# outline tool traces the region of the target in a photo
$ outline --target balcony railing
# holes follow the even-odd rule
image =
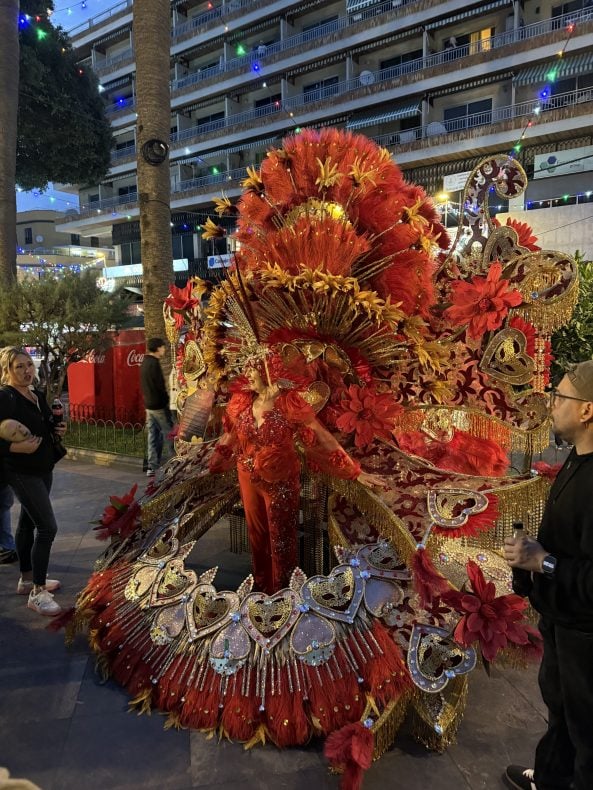
[[[22,247],[17,248],[17,255],[46,256],[54,256],[84,258],[105,258],[111,260],[115,259],[115,254],[114,250],[110,248],[80,247],[76,245],[64,246],[48,248],[38,248],[26,249]]]
[[[133,0],[123,0],[120,2],[96,16],[94,16],[86,20],[75,27],[68,30],[68,34],[70,38],[83,34],[85,30],[89,30],[102,22],[103,22],[133,6]]]
[[[546,112],[574,106],[593,101],[593,90],[576,90],[553,96],[546,100],[536,99],[501,107],[451,120],[440,122],[443,129],[442,133],[435,133],[434,120],[429,124],[371,138],[384,148],[405,145],[440,135],[444,136],[461,131],[481,127],[491,127],[497,123],[516,120],[523,124],[525,118],[530,118],[538,114],[540,119],[544,119]],[[246,168],[237,168],[232,170],[173,183],[172,194],[179,194],[206,186],[237,181],[245,176]],[[126,194],[82,205],[80,217],[102,212],[126,204],[134,204],[137,200],[137,192]],[[274,112],[281,112],[274,105],[256,109],[260,116]],[[223,128],[228,118],[202,125],[210,128]],[[178,139],[182,132],[171,136],[171,140]],[[196,134],[194,129],[185,132]],[[63,221],[69,221],[67,216]]]

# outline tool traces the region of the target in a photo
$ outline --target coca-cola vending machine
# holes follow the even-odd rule
[[[114,394],[113,389],[113,352],[112,348],[100,351],[91,351],[85,359],[69,365],[67,374],[70,410],[68,418],[72,420],[95,419],[109,420],[113,419]]]
[[[144,405],[140,387],[140,368],[145,354],[145,338],[144,329],[128,329],[119,331],[114,337],[113,356],[113,381],[114,403],[116,419],[123,422],[144,422],[145,416]]]

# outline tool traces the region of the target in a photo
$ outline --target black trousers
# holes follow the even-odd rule
[[[51,547],[57,531],[57,526],[50,498],[52,482],[52,472],[42,475],[29,475],[9,470],[7,479],[21,505],[21,509],[15,536],[16,549],[19,560],[21,572],[33,571],[33,583],[40,586],[45,585]]]
[[[571,788],[575,790],[591,790],[593,786],[593,634],[565,628],[542,618],[540,628],[544,642],[544,652],[539,674],[539,684],[543,699],[548,709],[548,730],[538,744],[536,751],[534,780],[538,790],[560,790]]]

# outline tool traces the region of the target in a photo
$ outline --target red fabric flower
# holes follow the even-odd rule
[[[191,312],[194,308],[200,304],[200,300],[192,296],[193,285],[190,279],[188,280],[185,287],[180,288],[172,284],[169,285],[170,296],[166,297],[165,302],[175,313],[175,324],[179,328],[184,324],[183,313]]]
[[[502,266],[500,262],[495,262],[491,266],[486,277],[480,276],[473,277],[470,282],[460,281],[452,283],[452,305],[444,311],[444,316],[452,321],[454,326],[468,324],[468,336],[474,339],[480,339],[487,331],[499,329],[508,313],[510,307],[516,307],[524,300],[518,290],[509,290],[509,281],[501,278]]]
[[[109,501],[110,504],[106,507],[98,524],[94,529],[97,530],[97,539],[101,540],[105,540],[120,530],[120,526],[125,523],[129,526],[126,522],[125,516],[134,500],[138,485],[136,484],[122,497],[110,496]],[[137,512],[134,510],[133,518]]]
[[[527,646],[534,631],[522,618],[528,602],[514,593],[497,597],[494,582],[487,582],[479,566],[471,560],[466,564],[470,585],[470,591],[450,591],[443,593],[440,600],[463,615],[455,628],[454,637],[460,645],[469,646],[478,641],[484,659],[489,662],[495,659],[498,652],[511,644],[522,646]]]
[[[348,389],[339,405],[342,412],[336,419],[336,425],[338,429],[346,433],[355,433],[355,446],[360,447],[369,446],[375,437],[381,437],[389,440],[395,424],[395,418],[401,412],[401,408],[390,393],[379,394],[371,388],[351,385]]]

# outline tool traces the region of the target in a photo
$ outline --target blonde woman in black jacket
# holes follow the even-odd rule
[[[17,589],[18,594],[28,594],[28,607],[41,615],[55,616],[62,610],[51,593],[60,586],[59,581],[46,578],[51,548],[57,530],[57,526],[50,499],[54,461],[54,437],[64,435],[65,425],[54,425],[51,411],[42,393],[34,389],[35,369],[33,361],[27,351],[9,346],[0,352],[1,387],[0,392],[0,420],[16,419],[30,430],[31,438],[17,442],[0,441],[0,453],[2,460],[4,478],[21,504],[21,508],[15,539],[21,574]]]

